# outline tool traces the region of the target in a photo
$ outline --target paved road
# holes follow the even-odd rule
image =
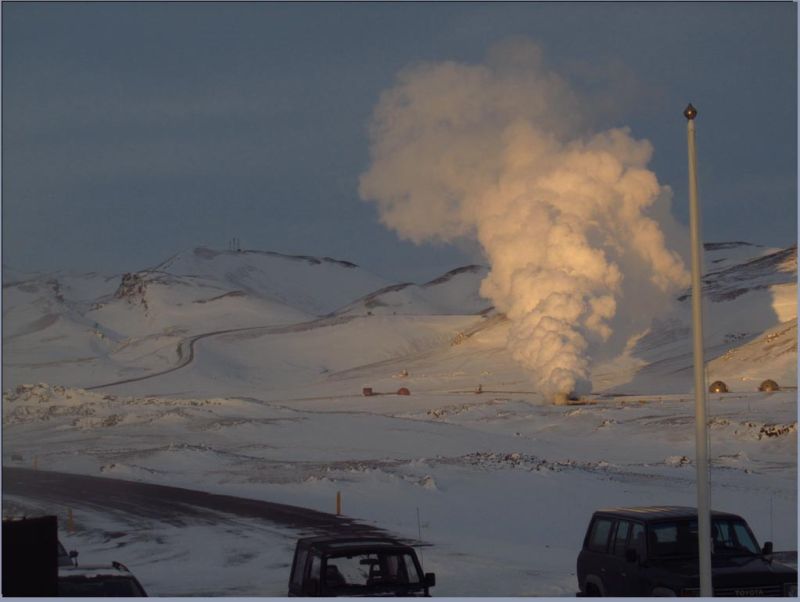
[[[368,525],[361,524],[352,519],[305,508],[225,495],[214,494],[182,488],[114,479],[3,466],[2,489],[5,494],[53,503],[68,507],[119,512],[147,519],[155,519],[180,526],[196,520],[220,520],[218,513],[225,513],[245,518],[256,518],[312,534],[389,535],[384,531]]]
[[[220,330],[201,334],[186,338],[180,341],[177,347],[178,363],[174,366],[155,372],[140,376],[115,381],[103,384],[83,387],[86,390],[92,390],[111,387],[123,384],[145,380],[164,375],[182,369],[194,361],[194,348],[197,341],[209,337],[224,334],[228,334],[252,329],[249,328],[239,328],[235,329]]]
[[[140,376],[128,378],[102,384],[82,387],[86,390],[96,390],[154,378],[183,369],[194,361],[195,355],[195,346],[198,341],[207,338],[220,335],[227,335],[247,332],[265,334],[282,334],[292,332],[300,332],[323,326],[329,326],[348,322],[357,318],[359,316],[338,316],[332,315],[292,324],[275,326],[263,325],[220,330],[213,331],[195,335],[182,339],[178,344],[176,350],[178,357],[178,363],[168,368]]]

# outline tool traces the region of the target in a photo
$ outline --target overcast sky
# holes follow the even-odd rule
[[[480,62],[492,45],[510,36],[526,36],[542,47],[545,61],[591,101],[596,130],[628,125],[634,138],[650,139],[656,151],[650,167],[675,192],[673,214],[687,223],[686,124],[681,112],[689,100],[697,107],[699,179],[705,241],[743,240],[773,246],[788,246],[797,240],[797,6],[792,3],[312,3],[2,3],[2,236],[3,265],[23,270],[131,271],[153,266],[175,253],[201,245],[224,249],[235,235],[245,248],[329,256],[350,260],[391,279],[420,280],[477,259],[462,248],[411,245],[380,225],[375,207],[358,199],[358,177],[369,167],[368,121],[382,91],[392,86],[399,69],[423,61]]]

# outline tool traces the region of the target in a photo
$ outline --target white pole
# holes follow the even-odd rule
[[[688,148],[690,215],[692,272],[692,296],[695,406],[696,465],[700,588],[700,597],[712,597],[713,593],[711,571],[711,522],[709,502],[708,446],[704,366],[702,311],[702,273],[700,240],[699,209],[697,197],[695,134],[694,120],[697,114],[696,110],[690,103],[684,112],[688,125]]]

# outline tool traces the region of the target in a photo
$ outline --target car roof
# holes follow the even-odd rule
[[[395,539],[384,537],[362,537],[332,536],[316,536],[318,537],[302,538],[298,540],[298,546],[309,547],[313,547],[324,552],[334,552],[359,549],[396,549],[400,548],[407,549],[412,549],[409,545],[403,543]]]
[[[119,563],[115,563],[110,565],[93,565],[67,566],[59,567],[59,578],[72,577],[84,578],[105,577],[133,577],[132,573],[123,565]]]
[[[684,506],[639,506],[637,507],[611,507],[597,510],[595,514],[611,515],[645,521],[671,519],[697,518],[697,508]],[[731,518],[742,519],[737,515],[725,512],[715,511],[711,511],[712,516],[716,518]]]

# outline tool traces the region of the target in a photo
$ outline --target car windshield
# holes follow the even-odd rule
[[[413,557],[410,553],[401,551],[383,551],[331,556],[327,559],[324,580],[327,589],[389,589],[421,587],[423,583]]]
[[[58,584],[59,597],[141,597],[146,595],[135,579],[131,577],[122,577],[104,576],[102,577],[80,577],[60,578]]]
[[[648,557],[653,557],[698,556],[697,520],[682,520],[657,523],[648,528]],[[743,520],[734,519],[712,519],[712,538],[713,542],[712,553],[716,555],[758,555],[760,551],[757,544]]]

